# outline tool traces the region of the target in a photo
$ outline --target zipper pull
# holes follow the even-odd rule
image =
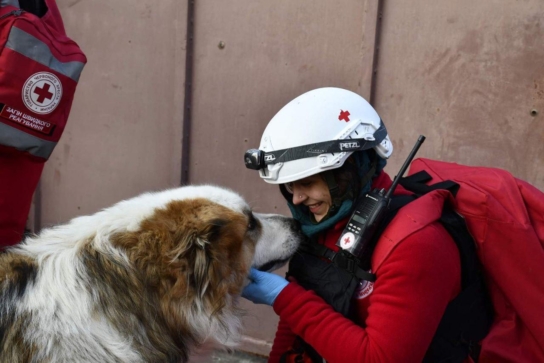
[[[0,17],[0,21],[1,20],[10,16],[12,16],[12,15],[17,17],[23,14],[25,11],[21,9],[17,9],[5,14],[4,15]]]

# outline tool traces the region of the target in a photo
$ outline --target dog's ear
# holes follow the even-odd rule
[[[180,259],[185,260],[187,267],[186,271],[187,283],[193,288],[195,293],[201,298],[205,295],[210,285],[215,280],[220,279],[215,270],[211,268],[214,257],[212,245],[220,239],[223,228],[229,223],[221,219],[214,219],[199,226],[191,231],[182,235],[173,253],[175,259]]]

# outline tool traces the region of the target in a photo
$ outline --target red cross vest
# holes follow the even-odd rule
[[[44,0],[47,8],[46,14],[40,17],[11,5],[0,7],[0,247],[12,245],[21,240],[28,215],[33,195],[42,172],[45,161],[50,157],[64,130],[71,107],[76,87],[82,70],[86,62],[86,58],[77,44],[66,36],[61,16],[54,0]],[[6,3],[16,5],[16,1]]]

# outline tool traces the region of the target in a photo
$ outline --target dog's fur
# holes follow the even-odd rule
[[[252,212],[246,202],[234,192],[216,186],[189,186],[156,193],[149,193],[117,204],[93,215],[75,218],[67,224],[48,229],[0,255],[0,362],[12,363],[33,362],[55,363],[68,362],[185,362],[192,350],[205,342],[214,341],[226,346],[234,346],[240,337],[242,311],[236,305],[251,265],[269,271],[285,263],[298,247],[301,236],[292,220],[278,215],[260,215]]]

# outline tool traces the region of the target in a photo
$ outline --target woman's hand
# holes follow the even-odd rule
[[[285,279],[273,273],[263,272],[253,268],[251,268],[249,276],[250,283],[246,286],[242,292],[243,297],[257,304],[264,304],[272,306],[275,300],[284,287],[288,285],[288,281]]]

